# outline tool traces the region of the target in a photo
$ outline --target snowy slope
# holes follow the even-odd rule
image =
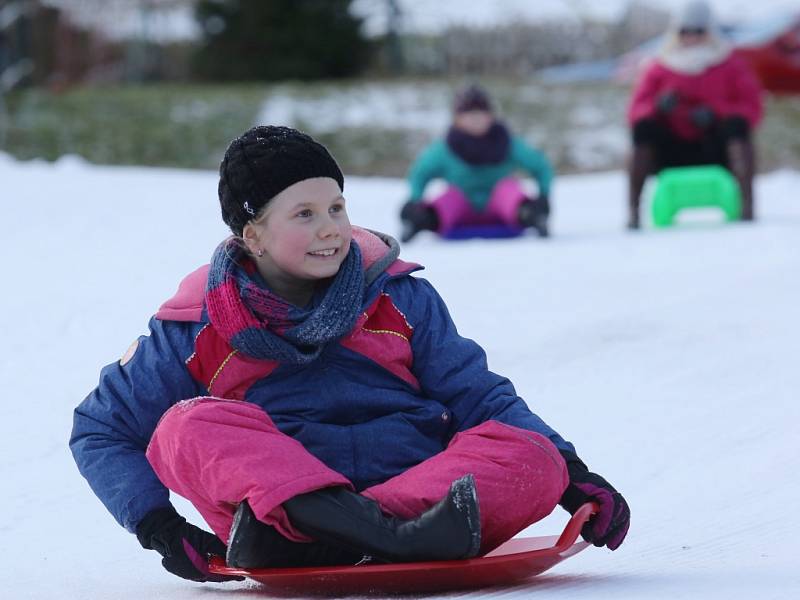
[[[800,351],[800,204],[797,199],[800,172],[777,172],[758,180],[761,220],[755,225],[719,226],[714,214],[675,230],[629,234],[621,230],[624,182],[622,173],[560,178],[555,189],[555,238],[544,243],[532,237],[513,241],[445,243],[425,235],[404,249],[404,258],[427,264],[426,273],[447,300],[461,331],[486,346],[492,368],[510,376],[533,409],[575,444],[586,461],[621,489],[631,504],[634,520],[628,541],[616,553],[591,548],[526,586],[454,596],[522,599],[536,592],[549,598],[594,599],[721,598],[800,598],[800,522],[796,515],[800,445]],[[249,584],[201,585],[183,581],[162,571],[155,553],[142,551],[134,538],[116,525],[77,473],[66,446],[73,407],[95,385],[101,366],[118,358],[186,272],[206,261],[225,230],[218,216],[214,173],[88,166],[73,158],[55,164],[15,162],[0,154],[0,251],[5,259],[3,294],[0,298],[0,374],[6,398],[0,406],[0,481],[0,527],[4,548],[0,587],[3,598],[259,598]],[[394,216],[405,191],[400,181],[350,178],[345,189],[353,222],[396,233]],[[560,510],[531,532],[555,533],[566,520]],[[182,500],[179,509],[200,520]]]

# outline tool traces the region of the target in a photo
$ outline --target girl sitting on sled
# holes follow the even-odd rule
[[[445,137],[430,144],[412,164],[408,176],[410,199],[401,210],[402,231],[401,242],[409,241],[422,230],[433,230],[445,236],[453,236],[460,228],[501,229],[518,233],[525,228],[532,228],[542,237],[549,236],[550,192],[553,175],[552,167],[544,154],[529,145],[520,137],[512,134],[504,123],[497,118],[491,98],[483,88],[474,84],[465,87],[457,93],[453,103],[453,121]],[[431,198],[422,197],[427,187],[435,178],[447,182],[447,188],[440,194]],[[535,178],[538,186],[538,194],[531,196],[523,188],[519,172]]]
[[[138,339],[122,359],[103,368],[98,387],[76,408],[70,446],[82,475],[119,523],[137,536],[143,548],[157,550],[167,571],[196,582],[222,579],[208,572],[209,555],[224,555],[228,564],[242,568],[357,564],[365,555],[381,561],[461,560],[486,553],[560,505],[571,512],[590,499],[601,506],[583,534],[597,546],[619,547],[626,535],[630,515],[624,499],[605,479],[589,471],[570,444],[529,410],[508,380],[488,370],[484,351],[474,342],[459,336],[441,297],[427,281],[411,274],[422,267],[399,259],[398,243],[389,236],[350,225],[346,210],[343,175],[328,151],[309,136],[285,127],[260,126],[232,141],[220,166],[219,195],[223,219],[234,233],[214,250],[210,263],[188,275],[150,321],[150,333]],[[187,523],[170,504],[170,490],[192,501],[214,534]]]

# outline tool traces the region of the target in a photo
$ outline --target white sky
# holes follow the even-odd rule
[[[487,25],[519,21],[535,21],[543,19],[587,15],[613,20],[619,16],[631,0],[470,0],[396,0],[403,11],[403,25],[406,31],[435,31],[451,24]],[[157,12],[144,19],[138,8],[147,4],[144,0],[44,0],[50,4],[70,9],[78,21],[87,24],[99,24],[114,36],[146,32],[148,36],[157,39],[171,39],[192,37],[197,31],[190,3],[180,0],[148,0],[157,5],[166,6],[173,5],[174,9]],[[772,15],[776,12],[792,11],[800,14],[800,0],[710,0],[723,22],[734,22]],[[387,0],[354,0],[353,10],[366,18],[367,30],[371,35],[385,31],[386,24]],[[670,11],[681,7],[685,0],[650,0],[647,4],[659,5]]]
[[[405,24],[409,29],[430,31],[455,23],[476,25],[507,22],[519,20],[533,21],[541,19],[579,15],[589,15],[612,19],[620,15],[631,0],[483,0],[466,3],[462,0],[397,0],[405,14]],[[794,0],[711,0],[712,5],[724,21],[737,21],[767,16],[774,12],[793,11],[800,13],[800,1]],[[369,28],[380,29],[385,23],[384,15],[386,0],[355,0],[354,6],[358,12],[376,15],[370,19]],[[652,0],[644,4],[659,5],[670,11],[676,10],[682,6],[685,0]]]

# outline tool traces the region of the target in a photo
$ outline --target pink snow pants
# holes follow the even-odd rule
[[[287,537],[296,541],[309,541],[308,537],[293,528],[280,504],[296,495],[331,486],[353,486],[344,476],[332,470],[311,454],[297,441],[279,431],[266,413],[254,403],[207,397],[180,402],[163,415],[147,448],[147,457],[159,478],[168,488],[191,501],[218,537],[227,543],[234,511],[239,503],[247,499],[257,518],[275,527]],[[524,528],[548,515],[556,505],[568,483],[565,463],[553,444],[545,436],[493,421],[489,421],[456,435],[445,450],[383,483],[364,490],[362,494],[376,500],[385,512],[406,519],[421,514],[445,496],[452,481],[468,473],[475,476],[479,501],[482,538],[481,553],[489,552]]]
[[[439,219],[439,233],[446,233],[460,226],[487,225],[507,225],[513,227],[519,227],[518,214],[519,206],[527,197],[519,180],[514,177],[506,177],[497,182],[493,189],[488,203],[484,211],[479,212],[475,210],[463,192],[458,187],[450,185],[441,195],[434,198],[431,203]]]

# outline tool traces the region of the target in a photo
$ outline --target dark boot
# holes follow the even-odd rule
[[[628,215],[627,228],[631,230],[638,230],[640,226],[640,197],[648,175],[655,171],[655,150],[651,144],[635,143],[633,148],[628,167],[629,184],[628,199]]]
[[[540,237],[549,237],[549,233],[548,222],[550,209],[548,196],[542,196],[536,199],[527,199],[522,202],[518,209],[518,221],[521,226],[533,228]]]
[[[473,476],[467,475],[453,482],[446,497],[421,515],[407,521],[385,515],[377,502],[341,487],[326,488],[297,496],[287,501],[283,505],[293,525],[302,532],[328,544],[339,546],[389,562],[410,562],[424,560],[450,560],[471,558],[478,554],[481,540],[478,499]]]
[[[755,172],[755,154],[753,144],[750,138],[737,139],[728,142],[727,149],[729,167],[740,187],[742,206],[741,219],[745,221],[754,221],[753,177]]]
[[[343,565],[353,565],[363,560],[363,555],[318,542],[306,543],[294,542],[284,537],[273,527],[258,520],[255,516],[247,501],[243,501],[236,510],[229,538],[226,560],[227,566],[247,569],[258,568],[297,567]]]
[[[405,243],[409,241],[421,231],[427,230],[434,231],[438,229],[439,223],[438,216],[433,207],[422,202],[413,202],[409,201],[403,206],[400,214],[402,225],[401,241]]]

